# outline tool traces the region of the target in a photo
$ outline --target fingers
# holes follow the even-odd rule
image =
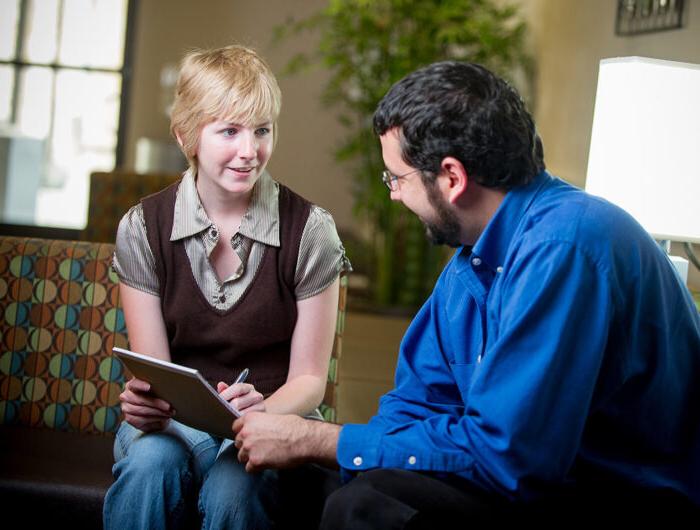
[[[130,379],[126,384],[126,388],[131,390],[135,392],[150,392],[150,385],[148,382],[135,378]]]
[[[127,416],[135,416],[147,418],[162,419],[168,419],[174,415],[174,410],[164,411],[161,409],[152,407],[145,405],[134,404],[129,402],[122,402],[122,412]]]
[[[151,432],[165,429],[170,419],[151,419],[143,417],[125,415],[125,421],[143,432]]]
[[[251,412],[265,412],[265,405],[262,394],[256,393],[252,395],[252,393],[243,397],[232,400],[231,403],[241,414],[247,414]]]
[[[175,412],[171,405],[162,399],[156,398],[149,393],[150,389],[150,385],[146,382],[134,378],[125,385],[125,389],[120,395],[121,407],[125,420],[135,427],[145,432],[163,429]]]
[[[150,383],[133,378],[125,385],[125,389],[120,395],[121,404],[128,403],[137,406],[151,407],[168,413],[172,412],[172,406],[167,401],[157,398],[150,393]]]
[[[217,390],[220,394],[222,398],[229,402],[233,399],[237,397],[242,396],[251,392],[255,391],[255,387],[253,385],[245,383],[241,383],[230,385],[230,386],[220,381],[217,385]],[[218,389],[223,385],[224,388],[221,390]]]
[[[237,458],[240,463],[245,464],[245,468],[247,472],[251,472],[255,470],[254,466],[250,461],[250,454],[249,450],[242,441],[237,439],[234,443],[238,450]]]
[[[253,385],[244,383],[236,384],[229,386],[224,383],[220,382],[217,387],[221,397],[226,400],[235,408],[240,412],[247,413],[252,411],[265,412],[264,397],[261,393],[257,391]]]

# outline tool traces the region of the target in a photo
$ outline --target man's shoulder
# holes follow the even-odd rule
[[[584,247],[597,247],[603,244],[606,248],[611,243],[641,239],[649,239],[645,231],[634,218],[617,206],[599,197],[594,196],[571,186],[546,191],[533,202],[524,224],[522,236],[524,240],[534,244],[550,242],[554,243],[559,242]]]

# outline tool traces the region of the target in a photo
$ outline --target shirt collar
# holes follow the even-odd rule
[[[242,235],[270,246],[279,246],[279,215],[278,202],[279,190],[278,185],[265,170],[256,183],[253,189],[249,206],[241,221],[239,232]],[[185,173],[179,187],[175,202],[173,226],[169,240],[174,241],[192,236],[208,229],[213,223],[207,216],[198,194],[193,171],[189,168]]]
[[[494,270],[502,266],[504,262],[512,239],[519,226],[521,220],[526,213],[532,202],[545,184],[552,181],[553,177],[547,172],[543,171],[536,176],[533,181],[523,186],[519,186],[510,190],[507,194],[475,244],[471,249],[471,253],[481,258],[484,263]],[[465,252],[470,250],[465,246]]]

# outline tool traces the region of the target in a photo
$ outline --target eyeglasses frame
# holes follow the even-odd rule
[[[401,175],[396,175],[385,169],[382,172],[382,181],[387,187],[391,191],[398,191],[398,180],[407,176],[413,173],[421,171],[420,169],[415,169]]]

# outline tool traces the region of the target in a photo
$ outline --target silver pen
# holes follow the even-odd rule
[[[245,367],[240,373],[233,384],[244,383],[247,378],[249,374],[249,369]]]

